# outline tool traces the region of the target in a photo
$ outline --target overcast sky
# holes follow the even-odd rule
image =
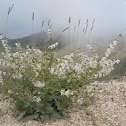
[[[125,27],[126,29],[126,0],[19,0],[0,0],[0,32],[2,32],[6,19],[9,6],[10,6],[14,3],[14,7],[10,15],[8,21],[7,34],[6,36],[10,38],[17,38],[25,36],[32,34],[32,15],[33,11],[35,14],[34,29],[34,33],[39,32],[41,29],[41,24],[44,19],[45,21],[45,28],[46,28],[48,20],[50,19],[53,27],[58,32],[59,28],[64,28],[68,26],[68,19],[70,15],[71,19],[71,23],[75,26],[80,18],[81,20],[81,26],[84,27],[84,26],[88,17],[90,25],[94,18],[96,19],[95,23],[95,27],[93,32],[98,35],[99,34],[115,34],[121,32]]]

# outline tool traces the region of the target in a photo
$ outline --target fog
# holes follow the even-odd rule
[[[43,30],[47,31],[48,27],[48,21],[50,18],[50,24],[52,24],[52,29],[54,29],[56,35],[56,33],[60,33],[63,29],[69,26],[69,17],[71,17],[71,30],[70,28],[71,33],[71,35],[75,25],[78,25],[78,21],[80,18],[80,29],[84,27],[85,27],[87,19],[88,19],[89,23],[89,27],[91,27],[92,22],[95,18],[94,28],[92,32],[92,36],[102,37],[111,36],[115,37],[118,34],[125,28],[126,28],[126,1],[124,0],[35,0],[19,0],[21,1],[13,0],[0,0],[0,31],[2,34],[7,17],[8,9],[13,3],[15,5],[14,6],[10,14],[8,19],[8,23],[6,33],[6,35],[4,31],[3,35],[9,38],[20,38],[32,34],[32,13],[34,12],[35,15],[33,25],[33,33],[36,33],[41,31],[41,26],[43,19],[45,22],[43,29]]]

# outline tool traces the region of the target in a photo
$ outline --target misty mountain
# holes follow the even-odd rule
[[[19,42],[21,45],[21,47],[25,49],[27,45],[34,46],[42,50],[46,47],[46,48],[53,43],[57,42],[57,41],[61,40],[61,42],[59,42],[58,49],[58,54],[63,53],[61,54],[66,54],[72,52],[78,48],[79,48],[83,49],[86,53],[90,51],[87,48],[86,50],[86,46],[88,43],[86,38],[84,42],[83,40],[83,44],[82,46],[80,42],[79,44],[79,39],[76,37],[71,35],[70,37],[69,34],[62,34],[53,31],[52,34],[53,41],[49,41],[50,39],[48,32],[43,31],[41,32],[31,35],[21,38],[16,39],[12,39],[6,38],[8,40],[8,44],[11,46],[13,51],[16,51],[15,44]],[[90,43],[94,50],[96,50],[96,53],[98,53],[98,55],[102,55],[106,50],[109,46],[109,45],[114,39],[115,38],[111,36],[105,37],[97,36],[99,37],[91,38],[89,45]],[[112,52],[111,57],[122,59],[122,58],[126,57],[126,37],[124,36],[120,37],[119,38],[119,42],[118,44]],[[0,52],[4,50],[3,49],[1,42],[0,45]],[[81,42],[81,39],[80,40]]]
[[[16,43],[20,43],[22,48],[26,48],[27,45],[34,46],[38,48],[43,49],[46,47],[46,48],[50,45],[60,40],[57,38],[60,36],[56,35],[51,37],[53,37],[53,39],[54,40],[50,41],[50,38],[47,32],[41,32],[31,35],[21,38],[15,39],[8,39],[7,37],[8,43],[11,47],[16,47],[15,44]],[[66,45],[62,43],[64,42],[60,42],[58,48],[60,48],[64,46]]]

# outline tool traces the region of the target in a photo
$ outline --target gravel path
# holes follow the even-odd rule
[[[108,86],[106,86],[102,92],[97,92],[94,96],[96,100],[94,104],[87,107],[82,107],[84,108],[80,109],[77,107],[75,107],[71,108],[71,115],[70,113],[71,118],[66,120],[59,120],[55,122],[52,122],[44,124],[38,121],[19,122],[17,122],[10,108],[10,104],[11,104],[9,100],[3,101],[2,99],[0,102],[0,126],[126,126],[126,80],[124,80],[120,82],[113,82],[115,83]]]

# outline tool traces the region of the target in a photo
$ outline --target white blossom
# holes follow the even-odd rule
[[[41,100],[41,98],[39,96],[37,99],[36,97],[36,102],[40,102]]]
[[[92,48],[90,44],[87,44],[87,48],[90,50],[92,50]]]
[[[0,35],[0,40],[4,38],[2,37],[4,36]]]
[[[65,95],[65,90],[61,90],[60,94],[61,92],[61,95]]]
[[[45,86],[45,83],[43,81],[42,83],[39,81],[35,82],[33,82],[34,86],[37,87],[41,88]]]
[[[3,72],[4,77],[6,74],[6,72]]]
[[[65,96],[69,97],[69,96],[74,94],[74,92],[70,90],[64,91],[66,90],[61,90],[60,94],[61,92],[61,95],[65,95]]]
[[[13,77],[14,78],[18,79],[22,79],[22,74],[19,72],[15,73],[17,74],[12,75]]]
[[[13,92],[9,89],[8,92],[10,94]]]
[[[118,60],[112,60],[108,59],[108,58],[115,46],[118,42],[118,40],[114,40],[106,51],[103,57],[100,58],[95,52],[92,48],[90,44],[86,46],[93,52],[93,56],[89,56],[82,51],[78,49],[75,53],[71,53],[62,57],[63,58],[57,58],[57,59],[56,63],[53,63],[49,68],[47,63],[51,62],[48,59],[48,55],[46,55],[44,51],[43,53],[41,50],[34,48],[30,48],[28,45],[24,53],[22,50],[20,43],[16,43],[17,48],[17,52],[13,53],[11,52],[11,48],[8,44],[6,40],[4,40],[1,36],[1,41],[3,46],[5,50],[5,53],[2,53],[3,60],[2,58],[0,61],[0,66],[1,68],[6,66],[7,67],[12,69],[13,70],[12,77],[15,79],[22,79],[23,73],[25,73],[27,66],[31,68],[35,75],[35,79],[33,83],[35,87],[37,87],[41,88],[45,86],[45,83],[38,81],[37,78],[40,72],[43,68],[49,70],[51,74],[55,75],[59,77],[59,79],[67,79],[68,84],[72,82],[70,81],[77,81],[84,78],[89,79],[93,79],[107,75],[114,69],[114,64],[121,62],[117,59]],[[74,92],[70,90],[61,90],[61,95],[64,95],[68,97],[72,95],[73,95]],[[57,47],[59,43],[60,42],[56,42],[48,47],[48,49],[53,49]],[[0,75],[0,83],[4,84],[3,83],[3,75],[6,75],[3,71]],[[49,29],[48,31],[51,37],[51,30]]]
[[[48,49],[54,49],[58,46],[59,42],[56,42],[56,43],[49,46]]]
[[[51,33],[51,29],[48,29],[48,33]]]
[[[115,46],[117,45],[118,41],[119,40],[114,40],[112,44]]]

